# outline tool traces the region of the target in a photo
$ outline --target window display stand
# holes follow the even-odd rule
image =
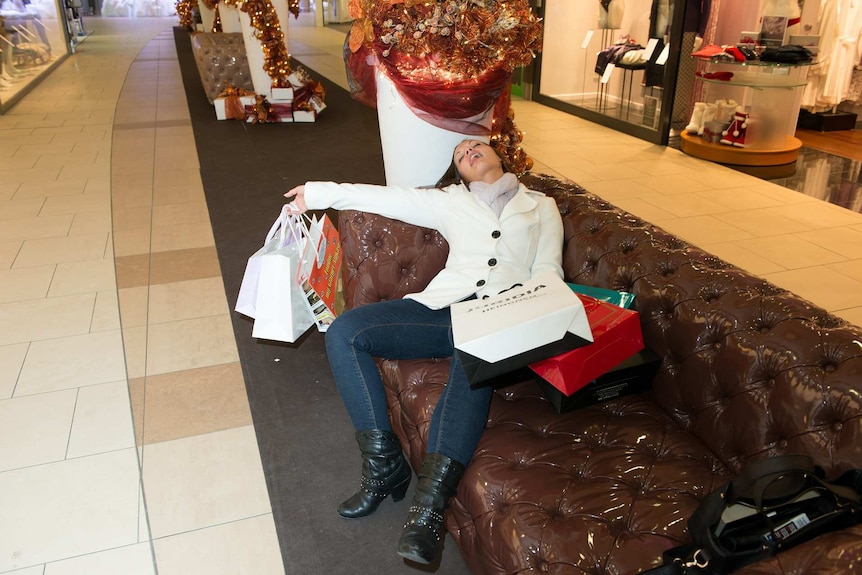
[[[608,103],[609,87],[610,80],[606,83],[602,81],[602,76],[598,74],[598,89],[596,93],[595,109],[601,112],[605,112],[617,106],[612,106]],[[601,51],[608,47],[613,43],[614,33],[616,29],[608,28],[603,28],[601,31]],[[588,68],[585,65],[585,70]]]
[[[751,61],[747,62],[712,62],[707,66],[703,76],[696,79],[704,83],[704,102],[712,102],[722,99],[733,99],[739,104],[737,109],[747,114],[744,144],[730,145],[714,142],[683,132],[680,147],[683,152],[693,156],[731,166],[754,175],[776,177],[793,174],[802,142],[794,136],[799,113],[802,91],[807,82],[808,64],[796,65]]]

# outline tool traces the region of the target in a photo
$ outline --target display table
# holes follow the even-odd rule
[[[794,65],[755,61],[739,62],[711,61],[697,80],[703,83],[704,102],[716,102],[720,100],[735,100],[740,112],[747,114],[747,132],[742,146],[714,143],[684,132],[681,138],[681,149],[689,155],[732,166],[756,175],[767,173],[792,175],[802,143],[795,135],[803,88],[807,83],[809,63]]]

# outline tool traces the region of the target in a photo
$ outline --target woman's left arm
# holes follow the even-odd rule
[[[562,266],[562,253],[564,236],[561,216],[555,200],[549,196],[539,199],[539,209],[541,221],[540,228],[540,235],[536,253],[531,269],[531,275],[535,276],[539,272],[551,270],[562,278],[564,277]]]

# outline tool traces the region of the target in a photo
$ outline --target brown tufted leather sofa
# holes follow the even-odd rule
[[[557,574],[629,575],[659,564],[663,551],[689,540],[685,524],[703,496],[753,460],[779,454],[808,453],[832,478],[845,468],[862,468],[862,330],[795,296],[718,259],[588,193],[576,184],[530,173],[522,178],[526,185],[556,198],[565,227],[564,265],[567,281],[634,292],[647,346],[664,358],[650,394],[630,396],[561,415],[555,412],[534,381],[526,381],[496,391],[485,433],[447,514],[447,529],[476,575],[543,573]],[[342,212],[338,218],[343,244],[345,301],[351,306],[393,298],[421,289],[443,265],[449,247],[437,232],[358,212]],[[380,362],[394,427],[415,470],[420,467],[433,407],[447,379],[448,359]],[[737,573],[744,574],[862,574],[862,525],[825,535]]]

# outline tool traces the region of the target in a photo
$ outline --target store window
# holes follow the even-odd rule
[[[666,143],[669,131],[669,120],[679,55],[682,18],[674,8],[675,0],[545,0],[539,8],[545,24],[543,51],[537,61],[533,99],[540,102],[657,143]]]
[[[68,55],[69,51],[65,30],[66,23],[65,12],[60,10],[55,0],[3,0],[0,4],[0,65],[0,107],[4,111],[28,91],[36,81]]]

